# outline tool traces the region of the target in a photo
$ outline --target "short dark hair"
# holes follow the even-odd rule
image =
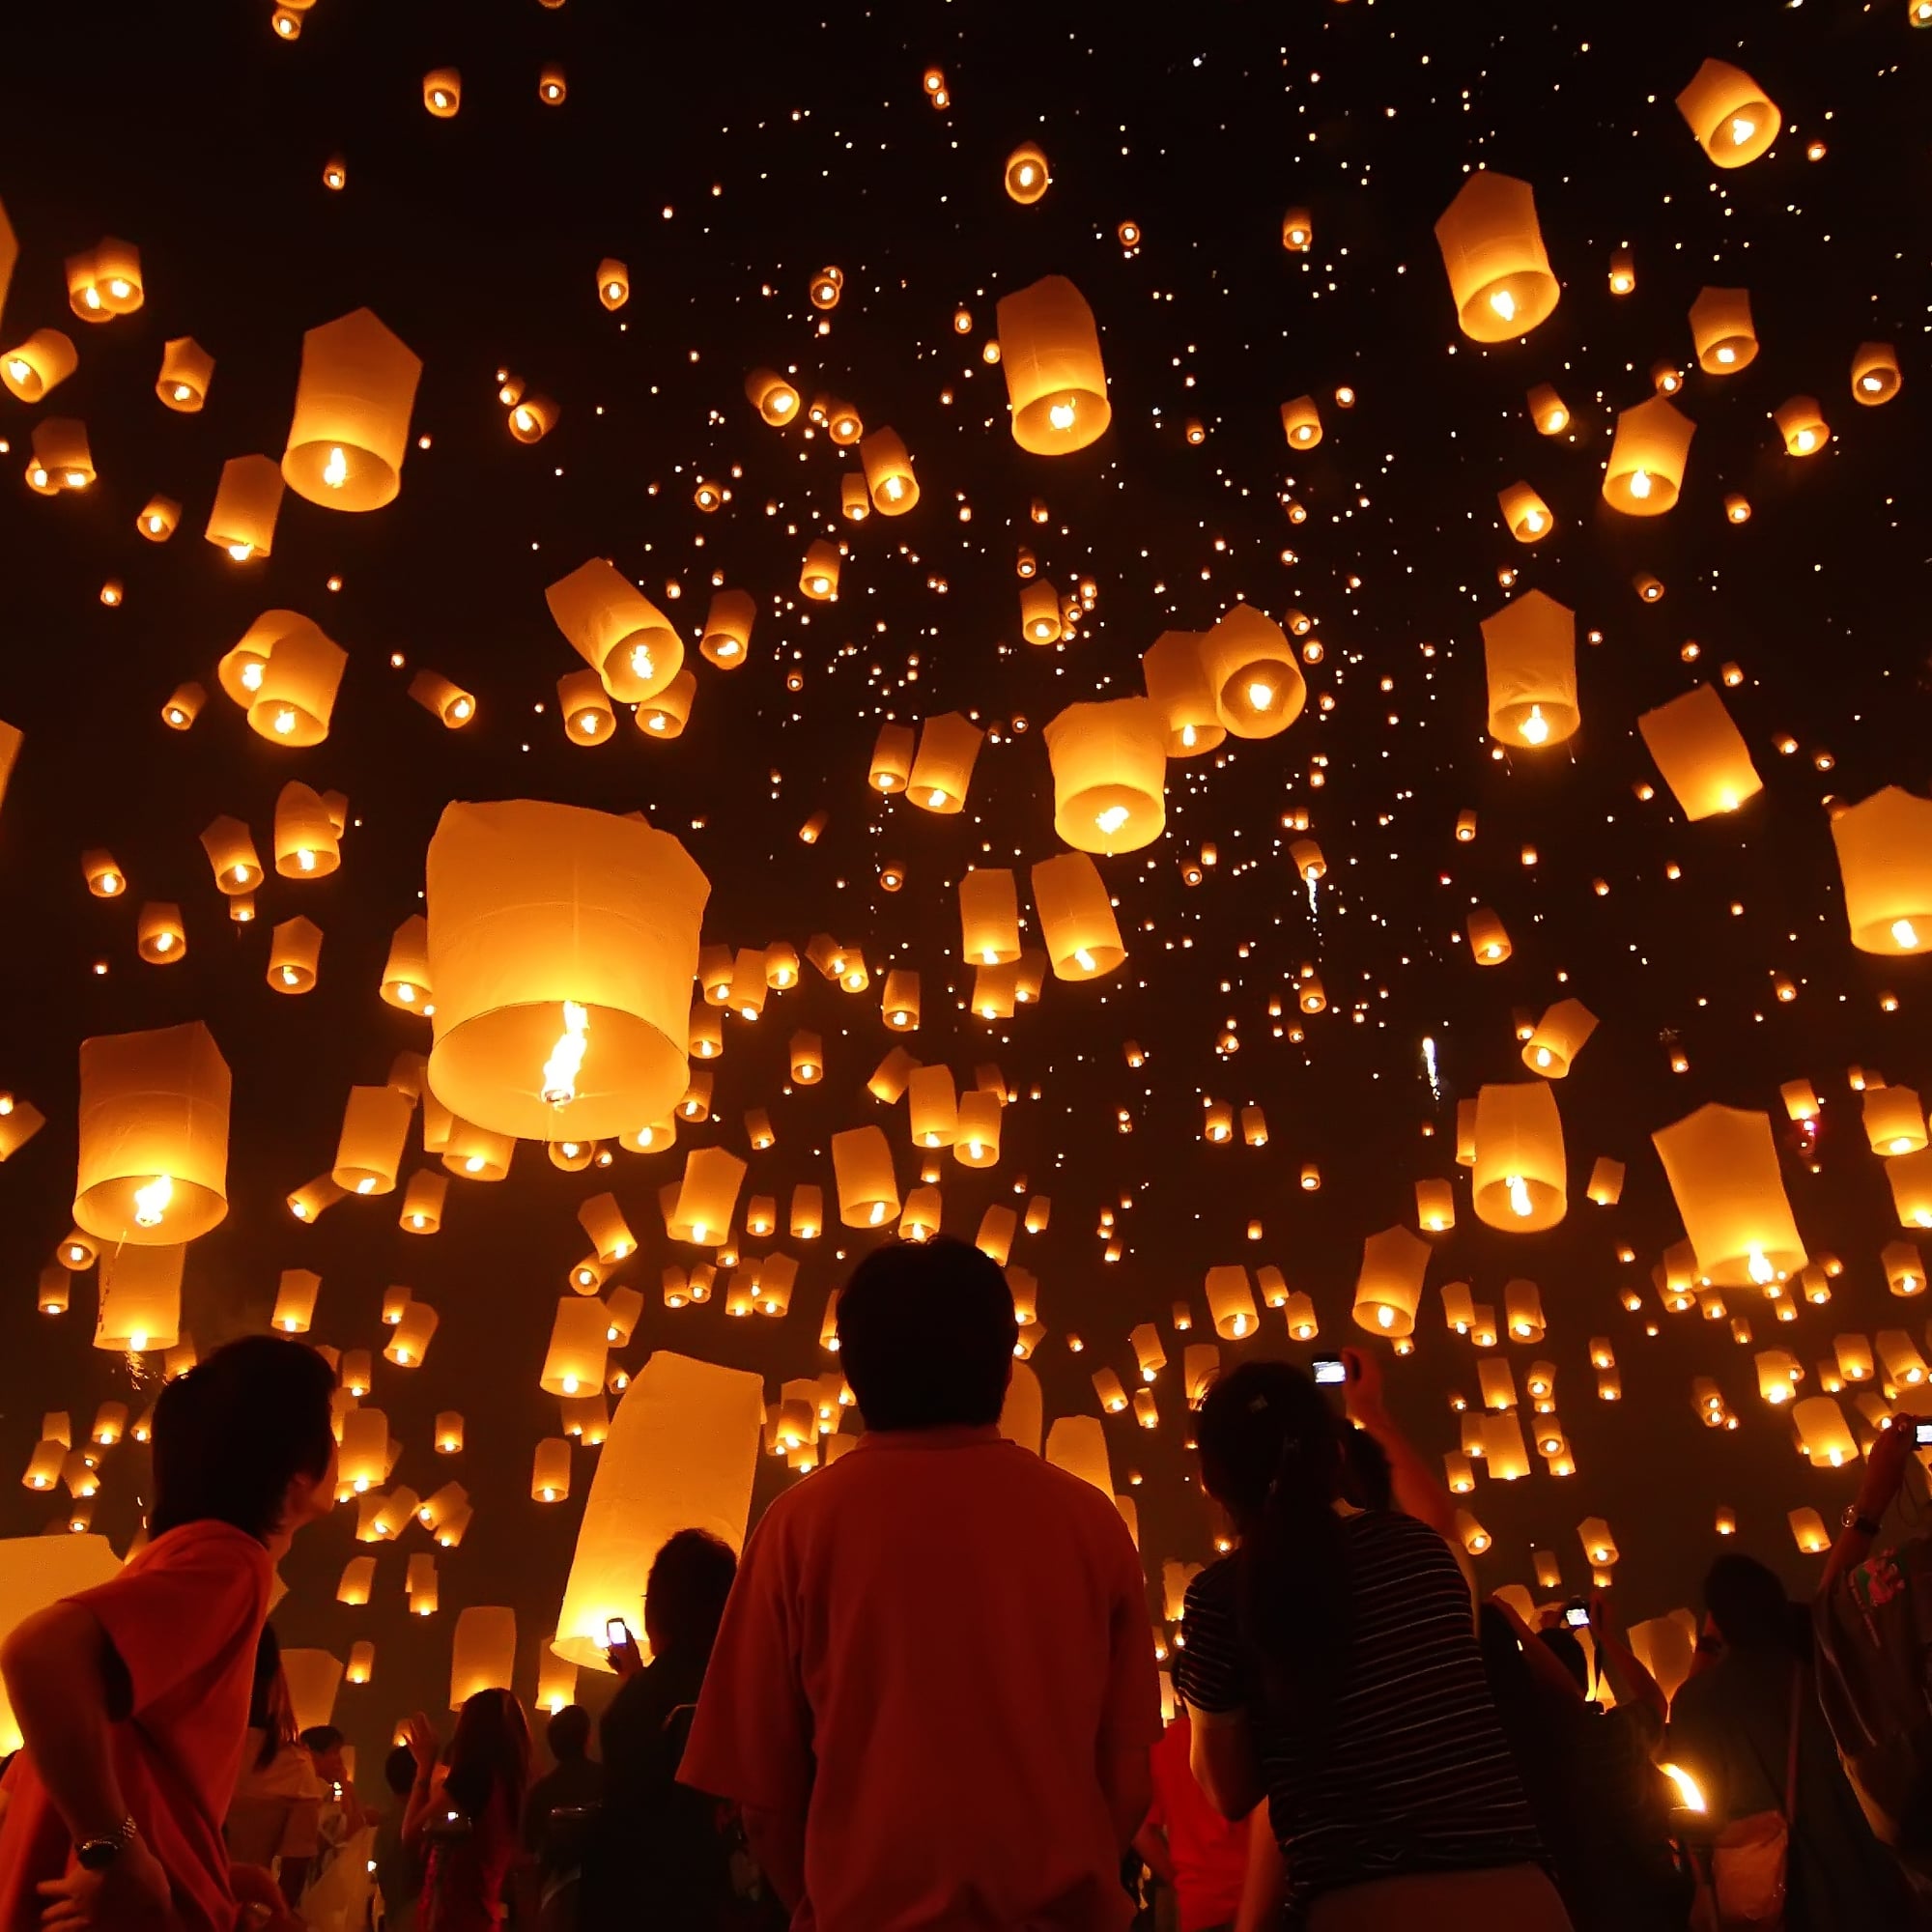
[[[1560,1625],[1539,1631],[1537,1636],[1544,1646],[1560,1661],[1582,1691],[1588,1695],[1590,1671],[1588,1659],[1580,1641],[1571,1629]]]
[[[1774,1572],[1755,1559],[1742,1553],[1728,1553],[1717,1558],[1707,1574],[1704,1585],[1705,1604],[1725,1645],[1738,1648],[1787,1647],[1790,1639],[1789,1605],[1783,1585]]]
[[[709,1657],[736,1573],[737,1558],[727,1544],[706,1531],[687,1527],[668,1538],[654,1557],[646,1580],[645,1608],[653,1644],[664,1652]]]
[[[344,1733],[333,1724],[325,1723],[307,1728],[300,1733],[299,1742],[306,1750],[318,1754],[340,1748],[345,1741]]]
[[[1001,1268],[980,1249],[958,1239],[940,1237],[922,1244],[896,1243],[874,1250],[855,1269],[838,1300],[838,1327],[841,1364],[868,1429],[909,1430],[994,1424],[1000,1416],[1010,1378],[1017,1328],[1010,1291]]]
[[[582,1759],[586,1755],[591,1732],[590,1713],[584,1707],[573,1703],[563,1706],[551,1716],[546,1726],[546,1742],[553,1757],[559,1761]]]
[[[149,1528],[156,1536],[191,1521],[223,1521],[265,1543],[276,1531],[289,1483],[298,1474],[320,1479],[335,1450],[330,1403],[336,1374],[316,1349],[286,1337],[249,1336],[228,1343],[162,1388],[155,1406],[152,1436],[155,1498]]]
[[[414,1755],[408,1745],[397,1745],[389,1750],[384,1761],[384,1778],[389,1790],[397,1796],[407,1796],[412,1790],[417,1771]]]

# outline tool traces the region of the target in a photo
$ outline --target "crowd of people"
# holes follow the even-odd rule
[[[0,1787],[0,1932],[128,1928],[460,1932],[794,1928],[796,1932],[1260,1932],[1400,1927],[1658,1932],[1932,1926],[1932,1575],[1920,1537],[1877,1551],[1916,1440],[1910,1417],[1879,1434],[1813,1603],[1792,1604],[1773,1572],[1740,1554],[1711,1567],[1692,1672],[1670,1697],[1632,1651],[1605,1596],[1528,1622],[1476,1586],[1445,1490],[1389,1414],[1376,1358],[1349,1350],[1342,1400],[1286,1362],[1247,1362],[1212,1383],[1195,1416],[1202,1486],[1226,1553],[1189,1584],[1166,1722],[1141,1562],[1111,1498],[1000,1434],[1016,1327],[1005,1277],[978,1249],[949,1241],[878,1250],[856,1268],[838,1305],[841,1361],[867,1428],[858,1449],[770,1507],[739,1557],[698,1529],[672,1535],[652,1563],[641,1611],[649,1661],[628,1640],[609,1657],[620,1683],[598,1720],[573,1704],[548,1719],[549,1772],[533,1780],[531,1727],[508,1688],[470,1696],[445,1740],[418,1714],[384,1763],[383,1802],[362,1803],[331,1727],[298,1731],[267,1609],[274,1561],[333,1501],[332,1372],[312,1349],[274,1337],[236,1341],[165,1387],[155,1410],[151,1537],[117,1577],[21,1622],[0,1651],[23,1743]]]

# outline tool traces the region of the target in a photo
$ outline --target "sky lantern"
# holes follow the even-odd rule
[[[1482,623],[1488,682],[1489,730],[1499,741],[1530,750],[1560,743],[1574,735],[1580,722],[1576,676],[1574,611],[1538,589],[1511,601]]]
[[[733,669],[742,666],[748,657],[750,638],[757,608],[754,597],[741,589],[721,588],[713,592],[699,647],[706,660],[723,669]]]
[[[839,546],[829,539],[814,539],[808,547],[801,567],[799,587],[802,594],[814,601],[837,601],[842,555]]]
[[[1016,962],[1020,956],[1017,890],[1013,872],[1008,868],[970,868],[961,874],[958,885],[963,957],[974,964],[998,965]]]
[[[1655,516],[1667,512],[1678,499],[1695,426],[1664,395],[1658,395],[1619,412],[1602,488],[1603,497],[1615,509],[1634,516]]]
[[[230,1071],[207,1028],[198,1021],[171,1028],[91,1037],[81,1042],[78,1113],[79,1150],[73,1218],[78,1228],[101,1239],[133,1247],[178,1245],[209,1232],[225,1218],[230,1093]]]
[[[77,367],[77,355],[71,339],[58,329],[44,328],[36,331],[16,346],[0,353],[0,382],[17,400],[36,405]]]
[[[1851,390],[1854,400],[1864,406],[1879,406],[1893,399],[1902,384],[1895,349],[1889,343],[1861,343],[1854,354],[1851,370]]]
[[[1399,1224],[1365,1237],[1352,1308],[1354,1322],[1371,1333],[1398,1340],[1412,1334],[1431,1252],[1429,1244]]]
[[[1913,954],[1932,950],[1932,801],[1915,796],[1896,786],[1888,786],[1854,805],[1835,811],[1831,820],[1852,946],[1861,952],[1889,955]]]
[[[1041,455],[1066,454],[1085,448],[1105,433],[1112,417],[1097,330],[1092,310],[1074,284],[1064,276],[1048,275],[998,300],[997,326],[1014,440],[1023,450]],[[1039,159],[1041,192],[1044,187],[1044,157]]]
[[[1049,185],[1050,178],[1047,161],[1043,152],[1035,142],[1020,143],[1007,157],[1004,169],[1005,189],[1012,200],[1023,205],[1031,205],[1041,198]]]
[[[1744,289],[1704,287],[1692,304],[1689,315],[1694,350],[1700,366],[1707,374],[1725,376],[1736,374],[1751,362],[1759,350],[1751,316],[1748,291]]]
[[[1521,1051],[1524,1064],[1531,1071],[1552,1079],[1567,1077],[1575,1059],[1598,1025],[1597,1016],[1575,998],[1566,998],[1548,1008]]]
[[[595,274],[599,300],[607,310],[613,311],[625,305],[630,298],[631,287],[629,271],[625,263],[617,258],[607,257],[600,262]]]
[[[1918,1152],[1928,1145],[1926,1114],[1918,1093],[1911,1086],[1867,1086],[1861,1101],[1862,1122],[1871,1151],[1886,1157]]]
[[[769,426],[783,427],[799,418],[800,401],[798,390],[787,379],[769,369],[757,368],[749,373],[745,382],[745,394]]]
[[[185,1248],[180,1242],[141,1245],[129,1242],[103,1250],[99,1262],[99,1305],[93,1347],[107,1352],[139,1353],[175,1348],[179,1342],[181,1294]]]
[[[1816,397],[1796,394],[1773,411],[1773,418],[1787,454],[1796,457],[1806,457],[1817,454],[1831,439],[1831,431],[1824,419]]]
[[[36,421],[31,438],[33,460],[28,469],[29,485],[44,496],[88,489],[98,477],[85,424],[77,419],[46,416]]]
[[[232,458],[224,463],[205,530],[205,539],[224,550],[239,563],[270,555],[284,490],[283,474],[271,459],[260,454]]]
[[[1236,737],[1260,739],[1276,736],[1297,719],[1306,700],[1306,684],[1285,633],[1271,618],[1244,603],[1236,603],[1201,639],[1201,661],[1220,724]]]
[[[1568,1207],[1563,1131],[1553,1092],[1548,1083],[1539,1081],[1484,1085],[1477,1095],[1472,1183],[1476,1215],[1485,1225],[1509,1233],[1537,1233],[1561,1223]]]
[[[1216,749],[1228,734],[1219,721],[1214,691],[1202,658],[1202,633],[1167,630],[1142,655],[1143,679],[1149,698],[1161,710],[1168,731],[1167,754],[1171,757],[1191,757]]]
[[[602,1389],[609,1345],[607,1313],[600,1299],[570,1294],[557,1299],[551,1337],[540,1378],[545,1392],[568,1398]]]
[[[274,839],[277,874],[292,879],[321,878],[338,869],[339,848],[336,830],[325,799],[308,785],[292,780],[284,786],[277,800],[274,822]]]
[[[1695,821],[1737,809],[1763,788],[1747,748],[1717,691],[1707,683],[1637,718],[1638,729],[1660,772],[1688,819]]]
[[[1716,1287],[1770,1287],[1804,1268],[1806,1258],[1783,1187],[1768,1115],[1709,1103],[1676,1123],[1652,1134],[1702,1276]]]
[[[1520,481],[1506,487],[1498,493],[1499,509],[1506,526],[1519,542],[1529,544],[1539,542],[1555,527],[1555,520],[1547,503],[1531,486]]]
[[[873,508],[885,516],[900,516],[916,506],[921,494],[903,440],[889,426],[866,431],[859,443],[867,487]]]
[[[1312,449],[1321,441],[1323,433],[1318,407],[1311,396],[1304,395],[1280,405],[1280,417],[1285,438],[1291,448],[1300,451]]]
[[[454,117],[460,111],[462,83],[460,73],[456,69],[445,67],[431,70],[422,77],[421,88],[423,104],[434,117],[446,119]]]
[[[414,673],[408,688],[408,696],[430,712],[448,729],[459,729],[475,716],[476,702],[473,695],[434,670],[423,668]]]
[[[1227,1340],[1241,1340],[1258,1332],[1259,1321],[1247,1268],[1239,1265],[1217,1265],[1207,1269],[1205,1291],[1210,1316],[1218,1335]]]
[[[438,1098],[461,1117],[494,1132],[534,1140],[613,1138],[638,1122],[665,1117],[690,1083],[686,1049],[689,994],[709,882],[676,839],[637,819],[534,801],[447,806],[430,842],[427,861],[428,957],[436,1003],[428,1082]]]
[[[669,619],[607,559],[594,557],[545,588],[546,602],[560,632],[602,679],[611,696],[622,702],[645,702],[668,685],[683,665],[684,646]]]
[[[880,1128],[867,1124],[832,1135],[832,1150],[841,1223],[847,1227],[876,1228],[896,1217],[901,1206],[889,1147]]]
[[[285,480],[299,496],[323,507],[347,511],[372,511],[391,501],[400,490],[400,469],[409,445],[410,418],[423,363],[370,309],[362,308],[305,332],[293,418],[281,468]]]
[[[911,801],[924,810],[945,815],[961,811],[984,733],[960,713],[951,712],[926,718],[921,726],[918,744],[905,787]]]
[[[1465,933],[1472,959],[1480,966],[1497,966],[1511,957],[1513,947],[1503,922],[1492,908],[1479,906],[1471,909],[1465,920]]]
[[[267,612],[261,622],[269,627],[266,655],[247,701],[249,727],[270,743],[299,750],[326,740],[348,655],[314,623],[291,611]]]
[[[1111,854],[1141,849],[1160,836],[1165,820],[1163,795],[1168,733],[1161,713],[1150,698],[1130,698],[1069,705],[1047,724],[1043,732],[1054,778],[1056,833],[1067,843],[1084,852]]]
[[[320,927],[303,916],[277,923],[271,929],[270,958],[265,976],[271,989],[286,995],[298,995],[312,990],[317,981],[323,934]]]
[[[213,356],[189,336],[165,341],[156,386],[157,397],[169,409],[182,413],[197,412],[204,407],[214,364]]]
[[[1106,888],[1092,858],[1081,852],[1069,852],[1033,865],[1031,880],[1041,934],[1055,976],[1065,980],[1100,978],[1115,970],[1126,956]]]
[[[1712,161],[1721,168],[1741,167],[1767,153],[1782,128],[1779,111],[1749,74],[1720,60],[1705,59],[1675,101],[1689,128]]]
[[[348,1194],[384,1194],[393,1191],[414,1110],[410,1096],[387,1085],[350,1087],[331,1179]]]
[[[91,323],[103,324],[141,308],[145,299],[139,252],[134,245],[117,238],[105,237],[91,250],[66,257],[65,268],[71,308],[77,317]]]
[[[1490,169],[1471,174],[1435,226],[1461,328],[1465,335],[1481,343],[1510,342],[1526,334],[1553,312],[1561,293],[1545,251],[1530,184]]]

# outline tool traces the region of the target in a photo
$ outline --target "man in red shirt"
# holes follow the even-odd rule
[[[0,1932],[164,1927],[171,1932],[235,1932],[241,1891],[280,1914],[275,1889],[232,1875],[220,1829],[241,1770],[254,1662],[276,1563],[298,1527],[332,1507],[335,1450],[329,1410],[334,1374],[314,1349],[282,1338],[252,1337],[228,1345],[163,1389],[155,1409],[153,1540],[113,1578],[26,1618],[0,1646],[0,1670],[25,1743],[4,1778],[5,1813],[0,1822]]]
[[[939,1240],[874,1251],[855,1271],[838,1305],[841,1362],[868,1429],[857,1449],[772,1504],[748,1543],[709,1666],[679,1780],[738,1803],[753,1849],[801,1932],[1119,1932],[1133,1916],[1119,1867],[1149,1803],[1148,1748],[1160,1735],[1157,1678],[1139,1557],[1109,1497],[999,1435],[1016,1332],[1010,1293],[997,1265],[964,1242]]]

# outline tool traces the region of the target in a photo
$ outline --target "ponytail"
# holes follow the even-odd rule
[[[1347,1542],[1334,1506],[1344,1464],[1344,1424],[1309,1378],[1292,1364],[1257,1362],[1243,1365],[1212,1385],[1202,1406],[1197,1432],[1207,1488],[1230,1511],[1242,1534],[1236,1563],[1238,1626],[1245,1644],[1260,1664],[1268,1703],[1306,1712],[1328,1704],[1352,1628],[1352,1596]]]

